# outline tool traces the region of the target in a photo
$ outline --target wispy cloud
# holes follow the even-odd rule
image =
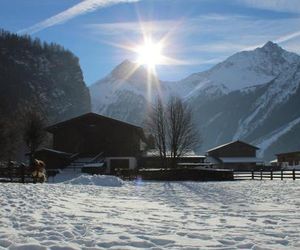
[[[298,0],[235,0],[239,3],[242,4],[246,4],[246,5],[251,7],[263,9],[276,11],[281,12],[286,12],[299,13],[300,11],[300,1]]]
[[[186,18],[179,21],[175,20],[163,20],[148,22],[125,22],[90,24],[86,26],[95,36],[104,41],[110,40],[120,42],[120,34],[122,34],[122,39],[130,40],[138,35],[142,35],[142,27],[155,37],[159,37],[174,28],[174,32],[170,35],[174,45],[178,40],[185,40],[183,51],[190,50],[202,52],[230,53],[246,49],[251,49],[255,46],[261,45],[270,40],[280,43],[287,41],[300,36],[300,32],[295,29],[300,21],[300,18],[274,19],[259,19],[247,16],[233,15],[217,15],[213,14],[191,18]]]
[[[141,34],[142,29],[141,28],[142,26],[144,31],[145,30],[154,34],[160,33],[164,33],[166,32],[176,25],[177,21],[171,20],[167,20],[163,21],[142,21],[138,23],[136,22],[120,22],[108,23],[90,24],[85,26],[96,34],[99,34],[109,36],[118,36],[122,33],[127,33],[128,35],[137,34]]]
[[[63,23],[78,16],[82,15],[86,13],[95,11],[102,8],[109,7],[109,6],[121,3],[125,3],[136,2],[140,0],[83,0],[83,1],[71,7],[66,10],[55,15],[42,21],[27,28],[18,31],[18,33],[24,33],[31,34],[36,33],[40,31],[55,25]]]
[[[262,46],[268,41],[273,41],[278,43],[286,49],[300,53],[300,47],[296,43],[300,37],[300,32],[297,28],[300,22],[300,18],[271,18],[267,19],[248,16],[234,15],[214,15],[199,16],[191,18],[184,18],[180,21],[176,20],[158,20],[150,22],[125,22],[90,24],[86,26],[91,33],[92,37],[101,43],[105,43],[122,48],[123,45],[127,46],[130,42],[135,43],[139,43],[139,38],[142,34],[141,26],[150,31],[153,36],[159,38],[173,29],[174,30],[169,37],[169,42],[164,51],[167,55],[173,58],[181,58],[180,64],[207,65],[213,65],[221,61],[237,52],[245,50],[251,50]]]
[[[280,43],[282,43],[287,42],[291,40],[299,37],[300,35],[300,30],[299,30],[295,32],[294,32],[278,37],[275,41],[275,42]]]

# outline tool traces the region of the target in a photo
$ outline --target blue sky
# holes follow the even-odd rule
[[[157,70],[161,80],[178,80],[187,76],[192,73],[202,71],[209,68],[234,53],[246,49],[251,49],[262,45],[270,40],[279,43],[283,48],[300,54],[300,0],[294,0],[87,0],[83,1],[75,0],[0,0],[0,27],[10,31],[34,36],[46,41],[59,43],[74,53],[79,57],[85,80],[88,85],[104,77],[118,64],[126,59],[135,60],[136,54],[123,48],[124,45],[139,45],[143,38],[141,26],[157,41],[167,36],[163,54],[176,59],[176,63],[171,65],[158,65]]]

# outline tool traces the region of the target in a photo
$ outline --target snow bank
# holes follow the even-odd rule
[[[102,186],[119,187],[123,185],[123,181],[119,178],[114,176],[102,175],[80,175],[80,176],[71,180],[63,182],[66,184],[81,185],[89,185]]]

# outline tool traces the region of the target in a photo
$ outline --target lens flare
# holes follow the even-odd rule
[[[137,61],[140,65],[144,65],[148,67],[150,69],[154,69],[156,65],[163,64],[164,62],[164,57],[162,54],[163,45],[160,43],[156,43],[151,40],[153,39],[147,39],[144,43],[144,44],[138,46],[135,50],[137,54]]]

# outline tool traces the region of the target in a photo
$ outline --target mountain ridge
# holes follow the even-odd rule
[[[294,53],[286,51],[276,44],[269,41],[263,46],[250,51],[241,51],[229,57],[208,70],[193,74],[181,80],[173,82],[163,82],[158,79],[154,80],[160,87],[153,88],[152,94],[163,97],[166,101],[170,95],[177,95],[183,98],[194,110],[195,122],[204,137],[204,144],[197,150],[202,153],[209,148],[236,139],[243,139],[261,146],[263,154],[269,161],[274,153],[271,148],[286,134],[291,132],[297,125],[297,120],[300,115],[294,106],[287,109],[289,100],[297,99],[300,80],[300,56]],[[93,111],[102,113],[109,116],[141,125],[149,107],[156,98],[147,98],[146,77],[133,81],[126,79],[121,76],[117,82],[108,77],[101,80],[90,87],[93,107]],[[108,92],[111,103],[100,102],[99,107],[95,106],[101,97],[106,96]],[[300,144],[295,142],[289,147],[295,149],[300,148]],[[284,116],[284,120],[274,119],[275,115]],[[286,133],[279,134],[280,128],[285,129]],[[288,141],[284,144],[287,148]],[[272,143],[267,144],[267,140]]]

